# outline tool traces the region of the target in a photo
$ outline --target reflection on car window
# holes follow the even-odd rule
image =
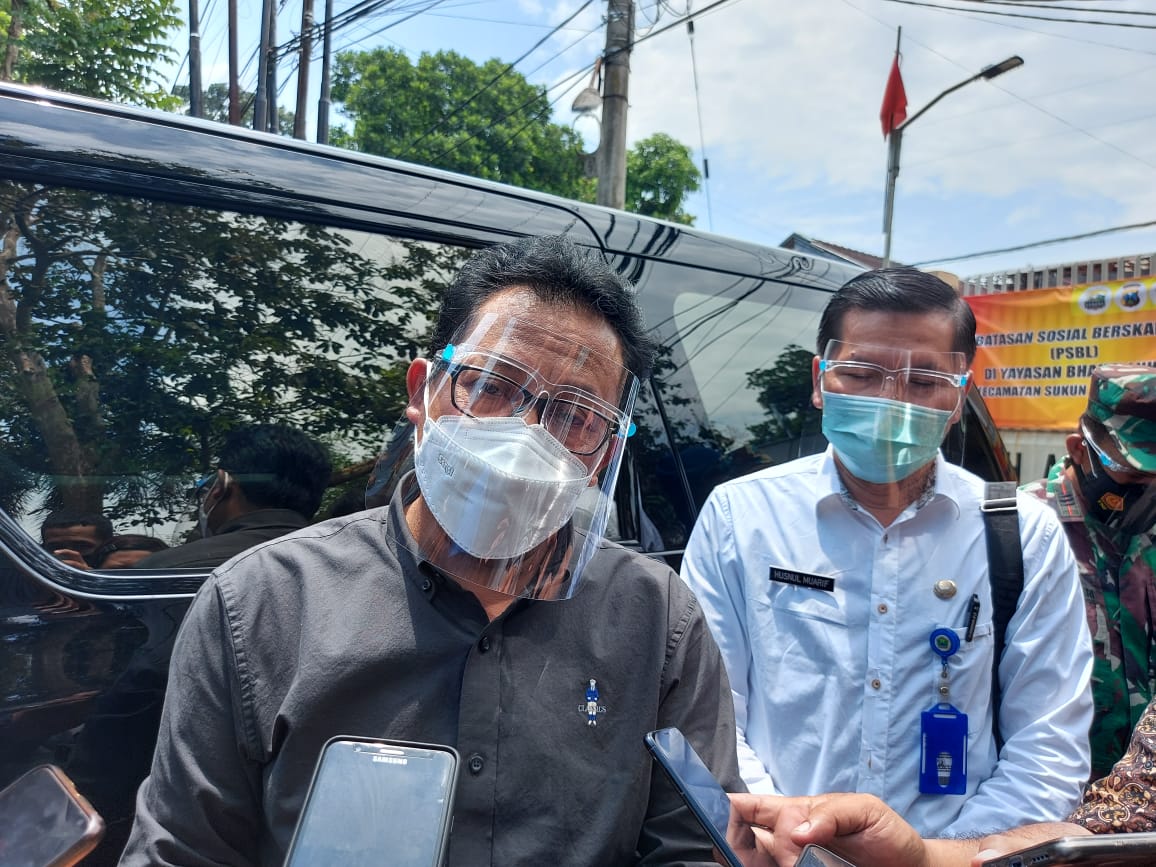
[[[169,545],[182,543],[195,521],[188,489],[214,467],[214,449],[228,431],[252,423],[277,422],[296,426],[325,445],[335,465],[332,485],[317,515],[324,516],[347,488],[363,488],[383,435],[405,408],[405,365],[421,350],[442,289],[470,252],[461,248],[259,216],[59,187],[0,181],[0,222],[9,229],[8,243],[0,252],[0,335],[10,349],[0,372],[0,504],[35,536],[48,513],[65,509],[109,518],[117,533],[152,536]]]

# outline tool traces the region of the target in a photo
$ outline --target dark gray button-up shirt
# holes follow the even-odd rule
[[[732,698],[718,651],[692,592],[665,565],[608,543],[594,557],[574,599],[558,602],[519,601],[491,623],[475,597],[416,558],[398,497],[389,507],[321,523],[255,548],[217,569],[192,603],[173,652],[170,680],[153,767],[138,795],[136,822],[121,864],[281,864],[321,748],[334,734],[358,735],[454,745],[462,756],[449,858],[450,865],[591,865],[712,863],[710,843],[643,747],[648,730],[678,725],[729,790],[742,790],[736,763]],[[589,725],[586,692],[590,679],[598,682],[597,725]]]

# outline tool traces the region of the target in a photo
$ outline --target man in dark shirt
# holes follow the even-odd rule
[[[261,424],[235,429],[226,438],[215,470],[198,483],[194,492],[197,503],[201,538],[152,555],[135,563],[132,568],[205,568],[218,566],[250,547],[305,527],[319,506],[330,475],[331,463],[322,446],[301,431],[282,424]]]
[[[448,861],[454,867],[521,864],[713,864],[710,842],[646,752],[642,738],[651,729],[677,725],[728,789],[739,788],[732,702],[720,656],[692,593],[667,566],[607,542],[602,534],[639,380],[647,375],[655,354],[629,287],[606,263],[559,238],[543,237],[476,253],[445,293],[429,359],[414,360],[407,373],[408,417],[415,429],[414,471],[402,479],[388,505],[321,523],[247,552],[216,571],[192,603],[175,648],[153,770],[138,794],[136,822],[122,864],[282,864],[321,747],[337,734],[454,745],[462,757]]]

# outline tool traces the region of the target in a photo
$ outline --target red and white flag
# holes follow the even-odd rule
[[[907,100],[904,87],[899,68],[899,54],[896,53],[889,75],[885,91],[880,114],[883,134],[885,139],[900,125],[904,122],[907,116]]]

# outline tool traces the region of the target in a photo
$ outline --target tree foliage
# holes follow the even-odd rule
[[[544,87],[533,85],[518,73],[503,74],[507,64],[494,58],[480,65],[450,50],[423,55],[413,64],[400,49],[377,49],[369,51],[339,53],[335,64],[333,99],[353,124],[352,132],[334,130],[334,143],[368,153],[392,157],[573,198],[581,186],[580,139],[572,129],[549,121],[550,107]]]
[[[14,467],[0,467],[0,477],[44,488],[51,504],[136,516],[143,523],[162,521],[177,505],[190,476],[211,466],[215,441],[232,426],[273,419],[297,425],[354,461],[373,456],[383,431],[400,415],[405,402],[403,367],[421,344],[440,290],[466,254],[460,250],[400,241],[371,244],[346,232],[271,218],[82,191],[0,182],[0,224],[5,230],[0,257],[0,446]],[[7,499],[17,502],[22,491],[13,488]]]
[[[204,119],[222,123],[229,123],[229,99],[227,83],[213,83],[202,91],[202,111]],[[255,106],[255,95],[250,91],[239,90],[238,95],[241,110],[240,115],[240,125],[253,129]],[[278,106],[278,132],[283,135],[292,136],[293,132],[295,113]],[[179,85],[173,88],[173,93],[179,100],[184,111],[189,112],[190,90],[189,85]]]
[[[177,102],[164,91],[155,70],[173,55],[168,43],[168,32],[180,24],[176,0],[0,0],[9,21],[0,38],[4,42],[0,56],[12,58],[8,72],[14,80],[72,93],[159,108],[173,108]]]
[[[755,442],[772,443],[798,439],[807,434],[812,434],[820,430],[821,416],[811,403],[813,387],[811,375],[814,353],[796,344],[787,344],[772,367],[752,371],[747,374],[748,385],[758,391],[757,401],[767,411],[767,419],[749,427]]]
[[[702,175],[693,161],[691,149],[667,134],[659,132],[639,141],[627,153],[626,210],[691,226],[696,218],[682,210],[687,194],[699,190]]]

